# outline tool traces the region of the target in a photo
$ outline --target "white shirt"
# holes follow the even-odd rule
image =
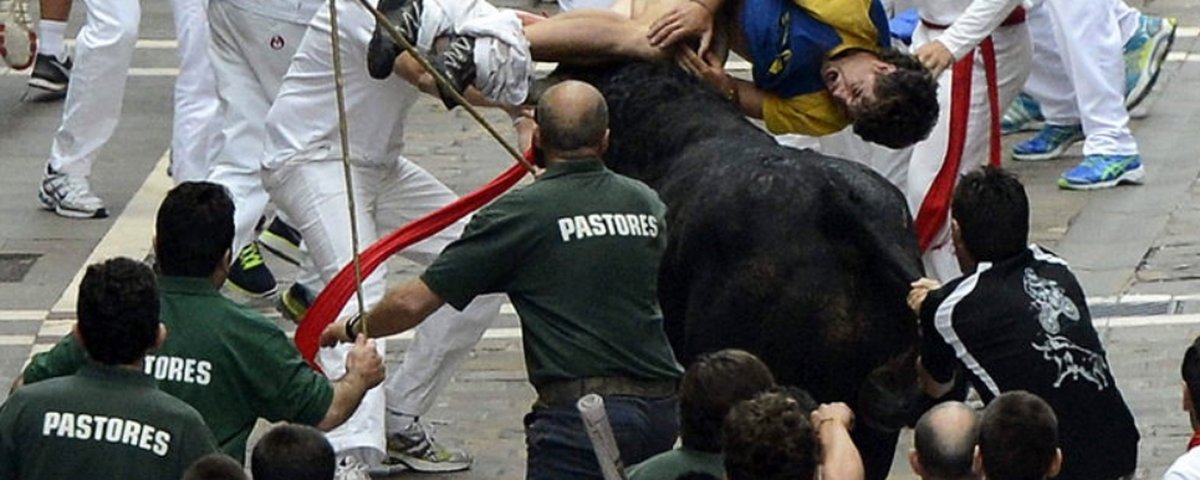
[[[1178,458],[1167,471],[1163,476],[1163,480],[1200,480],[1200,448],[1193,448],[1186,453]]]
[[[274,169],[290,162],[341,159],[337,108],[335,95],[328,9],[320,9],[314,17],[300,45],[267,117],[267,151],[262,163],[265,169]],[[403,149],[404,121],[420,92],[395,74],[385,80],[375,80],[368,75],[365,62],[365,51],[374,27],[374,20],[368,12],[354,1],[340,0],[338,4],[341,49],[351,160],[358,165],[384,165],[395,161]]]
[[[1023,0],[914,0],[922,21],[950,27],[943,31],[935,38],[949,49],[956,59],[960,59],[975,48],[981,41],[992,33],[1010,14],[1015,8],[1021,4]]]

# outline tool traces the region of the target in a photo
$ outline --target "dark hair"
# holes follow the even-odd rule
[[[968,173],[960,179],[954,193],[951,209],[952,216],[958,223],[962,240],[972,257],[979,261],[997,261],[1022,252],[1026,247],[1029,228],[1029,204],[1024,188],[1016,176],[1000,168],[985,166]]]
[[[736,349],[726,349],[699,356],[686,371],[680,385],[679,401],[680,417],[680,435],[683,446],[704,452],[717,453],[721,451],[720,437],[722,424],[730,409],[739,402],[749,399],[773,386],[775,381],[768,367],[755,356],[745,351]]]
[[[990,480],[1042,480],[1048,475],[1058,447],[1058,423],[1053,409],[1040,397],[1024,391],[1011,391],[996,397],[986,408],[981,421],[979,435],[979,446],[984,475]]]
[[[810,421],[810,411],[804,408],[799,401],[784,393],[766,392],[733,407],[723,425],[724,464],[728,480],[813,480],[819,460],[820,453],[813,426]]]
[[[575,115],[567,116],[553,105],[555,96],[547,93],[560,86],[556,86],[542,96],[536,107],[535,115],[542,148],[554,151],[565,152],[600,145],[608,128],[608,107],[602,96],[597,92],[598,100],[586,110]]]
[[[1194,402],[1200,402],[1200,337],[1197,337],[1187,349],[1184,356],[1181,366],[1181,376]]]
[[[77,303],[78,329],[87,352],[93,360],[105,365],[129,365],[142,358],[155,344],[160,326],[158,293],[155,275],[148,265],[126,258],[119,257],[89,266],[80,284]]]
[[[937,478],[972,478],[974,453],[978,431],[978,420],[976,412],[969,406],[960,402],[945,402],[934,407],[924,414],[916,424],[914,436],[914,446],[922,467],[929,476]],[[967,415],[970,424],[953,427],[935,425],[935,417],[950,410]]]
[[[893,72],[878,76],[874,88],[874,99],[850,111],[853,120],[853,131],[864,139],[894,149],[907,147],[927,138],[937,121],[939,112],[936,80],[928,69],[914,56],[889,47],[878,54],[879,59],[897,67]]]
[[[184,473],[181,480],[248,480],[243,468],[237,461],[226,455],[219,453],[213,453],[204,456],[195,461]]]
[[[336,466],[335,455],[331,445],[322,432],[308,426],[289,424],[274,428],[265,434],[253,450],[251,456],[252,479],[257,480],[328,480],[333,478]]]
[[[185,182],[171,190],[161,204],[156,217],[156,261],[161,272],[166,275],[192,277],[207,277],[211,275],[231,247],[234,236],[234,205],[225,187],[211,182]]]

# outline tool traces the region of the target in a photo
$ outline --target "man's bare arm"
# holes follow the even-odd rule
[[[440,97],[438,87],[433,75],[426,71],[416,59],[406,52],[398,56],[395,62],[393,71],[421,91],[432,96]],[[489,100],[472,86],[462,93],[464,98],[473,105],[485,107],[504,107]]]
[[[853,412],[843,403],[821,404],[812,414],[811,419],[823,454],[820,460],[821,478],[825,480],[861,480],[866,476],[860,455],[851,438],[849,432],[853,425]]]
[[[356,411],[367,391],[381,383],[385,377],[385,372],[381,357],[373,341],[368,340],[365,335],[359,335],[353,348],[346,356],[346,376],[333,383],[334,392],[333,399],[323,419],[315,426],[324,431],[330,431],[345,422]]]
[[[373,338],[383,337],[403,332],[415,327],[445,303],[443,299],[429,288],[421,279],[414,279],[389,290],[381,302],[362,319],[354,320],[356,333],[363,332]],[[347,331],[348,320],[344,319],[332,323],[322,332],[320,343],[324,346],[330,346],[351,341]]]

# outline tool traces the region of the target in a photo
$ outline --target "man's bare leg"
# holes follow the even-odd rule
[[[660,15],[676,5],[689,0],[623,0],[618,2],[609,10],[582,9],[566,12],[525,26],[525,34],[530,44],[531,54],[536,61],[565,62],[580,64],[601,63],[616,60],[666,60],[672,58],[671,51],[652,47],[647,37],[649,25]]]
[[[40,20],[37,27],[37,32],[39,40],[39,54],[54,56],[60,60],[65,60],[65,42],[64,38],[71,7],[71,0],[40,0]]]

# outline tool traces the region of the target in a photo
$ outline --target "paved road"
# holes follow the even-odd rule
[[[1008,163],[1028,184],[1034,207],[1034,239],[1053,248],[1071,260],[1101,316],[1105,341],[1119,382],[1136,414],[1143,436],[1140,478],[1156,478],[1186,444],[1188,424],[1179,407],[1177,361],[1188,341],[1200,332],[1200,241],[1200,187],[1195,182],[1200,171],[1192,141],[1200,128],[1200,4],[1190,0],[1156,0],[1144,5],[1147,12],[1178,16],[1183,29],[1159,85],[1133,123],[1149,170],[1147,186],[1088,193],[1063,192],[1054,187],[1055,176],[1078,160],[1078,149],[1067,159],[1037,164]],[[60,102],[25,101],[24,75],[0,71],[0,164],[6,173],[0,177],[0,385],[11,381],[31,353],[45,348],[69,329],[73,305],[70,284],[86,261],[119,254],[141,257],[148,252],[153,209],[170,184],[163,174],[170,133],[171,89],[175,59],[168,2],[143,2],[142,40],[136,53],[120,128],[98,163],[92,184],[108,203],[113,218],[91,221],[65,220],[37,209],[34,192],[61,109]],[[466,364],[429,416],[442,438],[469,448],[478,458],[474,470],[444,478],[521,478],[524,452],[521,418],[534,397],[525,377],[515,317],[506,313]],[[447,114],[431,100],[422,100],[411,117],[408,154],[460,193],[473,189],[507,167],[503,154],[461,111]],[[408,340],[391,341],[389,357],[396,362]],[[395,278],[413,273],[411,267],[397,261]],[[897,462],[895,478],[906,478],[907,467]],[[288,268],[276,265],[282,280],[293,274]],[[506,117],[488,114],[505,131]],[[73,24],[82,17],[78,7]]]

